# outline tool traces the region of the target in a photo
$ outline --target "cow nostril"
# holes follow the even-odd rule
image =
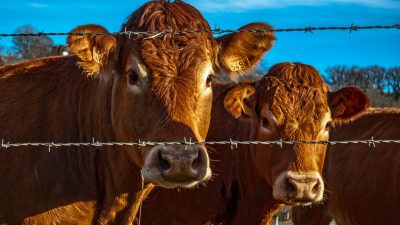
[[[314,185],[312,189],[312,193],[314,193],[314,194],[319,192],[320,188],[321,185],[319,180],[318,179],[315,185]]]
[[[201,168],[203,163],[202,164],[203,158],[201,152],[201,150],[197,152],[197,156],[196,157],[192,163],[191,168],[196,171],[200,169]]]
[[[161,169],[161,170],[165,171],[169,169],[171,166],[169,162],[163,158],[161,151],[158,154],[159,165]]]
[[[292,180],[289,178],[285,181],[286,183],[287,193],[292,193],[296,192],[296,187]]]

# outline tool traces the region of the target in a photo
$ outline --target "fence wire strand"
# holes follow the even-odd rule
[[[376,29],[400,29],[400,24],[390,25],[379,25],[357,26],[352,24],[351,26],[336,26],[314,27],[309,26],[302,28],[292,28],[272,29],[248,30],[250,29],[239,30],[221,29],[217,28],[210,30],[180,30],[182,31],[174,30],[150,31],[129,31],[125,30],[121,32],[108,32],[104,33],[92,32],[46,32],[42,31],[37,33],[1,33],[0,37],[13,37],[26,36],[24,37],[33,36],[41,37],[44,36],[69,36],[67,35],[78,36],[92,35],[99,36],[105,35],[118,36],[124,36],[129,38],[132,36],[153,36],[155,37],[165,35],[180,35],[185,34],[208,33],[215,34],[222,35],[220,34],[239,33],[248,32],[252,33],[275,32],[296,32],[313,33],[313,31],[325,31],[329,30],[333,31],[337,31],[339,30],[352,32],[353,31]]]
[[[64,147],[96,147],[96,148],[116,146],[121,147],[145,147],[150,146],[150,147],[162,145],[162,146],[171,145],[180,145],[187,146],[200,144],[201,145],[230,145],[232,149],[236,148],[240,145],[278,145],[282,148],[283,145],[308,144],[335,145],[362,144],[368,145],[370,147],[374,147],[378,144],[400,144],[400,140],[374,140],[374,138],[363,140],[353,140],[331,141],[287,141],[283,140],[267,141],[238,141],[234,140],[224,141],[214,141],[194,142],[183,140],[185,141],[159,142],[148,141],[128,142],[105,142],[95,141],[91,142],[71,143],[57,143],[53,142],[33,143],[12,143],[2,140],[0,147],[0,149],[3,149],[19,147],[45,147],[49,149],[53,148]]]

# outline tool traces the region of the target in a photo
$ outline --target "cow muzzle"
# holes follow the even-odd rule
[[[142,169],[143,178],[145,182],[150,182],[165,188],[188,187],[192,187],[200,182],[208,179],[211,177],[211,173],[208,155],[204,146],[198,145],[194,145],[192,146],[157,146],[151,149]]]
[[[278,178],[277,178],[273,187],[273,194],[274,198],[283,202],[290,205],[305,205],[317,202],[322,201],[323,198],[324,186],[323,180],[318,172],[299,172],[287,171],[280,174]]]

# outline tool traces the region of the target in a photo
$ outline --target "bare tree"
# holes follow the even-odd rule
[[[373,86],[373,88],[383,91],[387,84],[385,80],[386,69],[382,67],[376,66],[372,66],[368,67],[364,70],[371,82]]]
[[[4,59],[4,48],[5,50],[4,46],[0,46],[0,66],[4,65],[5,64]]]
[[[42,57],[48,56],[51,54],[53,47],[53,43],[52,39],[46,36],[18,36],[13,38],[14,45],[13,49],[18,58],[24,59],[26,60],[30,60]],[[17,29],[15,33],[38,33],[35,28],[30,25],[26,25]]]
[[[331,67],[326,70],[326,74],[327,74],[326,78],[326,82],[330,85],[332,89],[338,89],[348,85],[348,71],[347,73],[348,68],[344,66],[334,66],[336,67]]]
[[[400,67],[396,67],[389,69],[377,66],[373,66],[362,68],[354,66],[350,67],[342,66],[337,66],[326,69],[326,80],[330,87],[335,90],[347,86],[355,86],[367,93],[371,100],[372,106],[379,107],[399,106],[400,92]]]
[[[396,101],[399,100],[400,96],[400,67],[396,67],[389,69],[387,73],[388,90],[391,92],[396,100]]]

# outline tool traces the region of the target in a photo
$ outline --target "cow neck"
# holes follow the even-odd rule
[[[99,209],[97,213],[98,221],[105,222],[113,220],[117,224],[131,224],[135,217],[139,208],[140,204],[153,188],[151,184],[141,187],[141,179],[140,169],[126,152],[135,151],[135,149],[124,147],[110,146],[96,149],[95,159],[97,178],[98,197],[98,201]],[[106,142],[116,141],[116,139],[112,124],[112,96],[113,88],[116,88],[115,81],[112,77],[112,72],[106,72],[95,78],[88,78],[89,81],[86,88],[87,92],[86,95],[80,97],[78,108],[78,117],[83,117],[79,120],[79,133],[80,141],[87,142],[95,141]]]
[[[255,146],[249,145],[243,145],[237,151],[234,158],[235,172],[235,176],[238,181],[239,193],[237,197],[237,203],[238,207],[232,222],[231,223],[232,225],[249,224],[260,224],[264,220],[263,216],[270,216],[278,209],[278,204],[273,200],[272,193],[272,187],[267,182],[259,173],[255,165],[253,153],[258,150],[252,148]],[[248,132],[254,132],[254,127]],[[241,139],[238,140],[245,140]]]
[[[226,168],[218,168],[224,170],[226,175],[231,180],[223,182],[228,186],[229,192],[229,199],[225,200],[226,208],[223,213],[217,215],[213,222],[228,224],[260,224],[263,219],[262,215],[266,210],[263,208],[267,200],[272,200],[272,190],[260,176],[255,168],[252,155],[252,149],[250,145],[241,145],[237,148],[229,145],[223,145],[215,147],[215,151],[208,151],[212,160],[216,151],[220,155],[225,154],[221,158],[225,161],[224,164],[220,163],[221,167],[225,165]],[[212,141],[225,141],[230,139],[242,141],[253,140],[256,138],[256,126],[253,119],[243,116],[238,119],[233,118],[224,108],[224,99],[227,94],[235,85],[215,85],[213,89],[214,98],[210,127],[207,140]],[[220,177],[217,179],[227,179]],[[271,192],[271,195],[265,194]],[[272,203],[267,205],[273,205]]]
[[[147,186],[141,191],[141,178],[140,171],[134,163],[126,157],[125,152],[115,148],[61,147],[54,149],[49,149],[41,147],[33,147],[29,149],[10,149],[2,154],[2,159],[8,160],[11,165],[20,165],[23,159],[23,167],[8,167],[0,174],[14,174],[26,179],[20,179],[21,184],[17,190],[12,189],[11,184],[2,185],[4,190],[0,197],[4,200],[21,198],[19,193],[28,193],[35,192],[35,194],[15,204],[10,202],[7,209],[0,208],[6,212],[18,210],[18,215],[14,219],[16,224],[20,224],[22,219],[26,217],[39,214],[50,209],[61,209],[65,207],[74,207],[84,214],[86,220],[107,221],[116,221],[115,224],[124,224],[120,221],[129,221],[134,217],[138,208],[137,201],[145,197],[151,191],[151,186]],[[57,143],[80,142],[91,142],[93,138],[100,141],[114,141],[114,134],[111,124],[111,101],[112,79],[105,80],[98,76],[87,76],[77,65],[77,59],[74,55],[65,57],[50,57],[14,65],[5,66],[0,68],[1,77],[0,82],[1,86],[0,93],[2,104],[7,105],[0,112],[0,135],[6,140],[17,142],[53,142]],[[68,215],[68,211],[63,211],[60,215]],[[55,201],[44,201],[50,197]],[[22,209],[18,203],[28,207]],[[10,158],[7,154],[14,154]],[[21,157],[14,157],[17,153]]]
[[[254,149],[255,145],[242,145],[234,154],[234,164],[235,166],[234,171],[238,186],[238,195],[236,196],[237,204],[237,209],[235,215],[229,224],[235,225],[248,224],[269,224],[272,217],[283,205],[274,200],[272,194],[272,188],[257,170],[253,155],[255,151],[260,151],[260,149]],[[244,120],[239,122],[239,125],[237,129],[241,131],[237,133],[238,135],[236,140],[255,140],[256,131],[257,127]]]
[[[1,96],[9,96],[1,100],[9,107],[1,112],[0,117],[1,124],[0,135],[9,140],[16,142],[77,142],[84,141],[81,137],[79,124],[84,118],[78,113],[79,105],[83,105],[82,99],[88,92],[90,81],[76,65],[76,58],[71,56],[67,57],[51,57],[0,68],[2,76],[0,82],[2,87],[0,91]],[[75,207],[87,215],[87,220],[93,214],[94,204],[98,200],[95,161],[96,154],[94,150],[88,149],[81,151],[76,147],[62,147],[49,149],[41,147],[32,147],[28,149],[24,148],[11,149],[1,157],[9,158],[10,165],[20,165],[22,161],[23,167],[6,167],[7,174],[15,174],[25,179],[19,179],[21,185],[16,189],[9,189],[9,184],[3,186],[5,195],[0,194],[0,199],[21,199],[18,193],[36,193],[28,198],[23,198],[20,203],[9,203],[10,210],[21,209],[18,213],[22,218],[39,214],[47,210],[71,206]],[[22,210],[18,204],[26,206]],[[13,154],[11,158],[7,154]],[[3,170],[0,173],[5,174]]]

